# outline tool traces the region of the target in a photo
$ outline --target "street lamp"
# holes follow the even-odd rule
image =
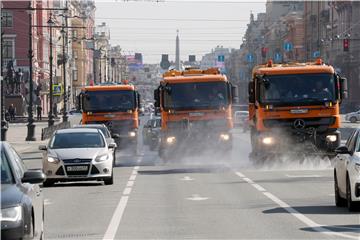
[[[29,64],[29,96],[28,115],[27,134],[26,141],[36,141],[36,139],[34,136],[35,132],[35,128],[33,116],[33,68],[32,64],[33,60],[32,39],[32,11],[30,10],[28,11],[29,15],[29,50],[28,54]],[[31,2],[29,2],[29,9],[31,9]]]
[[[50,53],[49,57],[50,71],[50,106],[48,118],[48,125],[49,127],[54,125],[53,105],[53,50],[52,33],[54,22],[52,19],[52,15],[50,14],[49,20],[47,22],[48,26],[49,24],[50,38]]]
[[[67,122],[68,121],[67,110],[67,92],[66,75],[66,65],[65,50],[65,46],[66,42],[65,37],[66,32],[64,26],[63,27],[61,31],[63,43],[62,49],[63,59],[63,72],[64,90],[63,96],[64,98],[63,117],[63,122]]]
[[[6,135],[8,128],[8,123],[5,118],[5,107],[4,103],[5,98],[4,89],[4,81],[3,62],[3,35],[4,33],[2,31],[1,36],[1,84],[0,82],[1,86],[1,141],[6,141]]]

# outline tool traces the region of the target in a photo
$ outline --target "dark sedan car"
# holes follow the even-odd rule
[[[27,170],[23,162],[11,145],[6,142],[0,142],[1,154],[1,214],[0,218],[1,224],[1,239],[43,239],[44,202],[39,184],[45,180],[45,176],[41,170]]]

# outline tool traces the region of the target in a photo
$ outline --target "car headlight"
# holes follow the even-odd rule
[[[270,145],[274,143],[274,139],[271,137],[265,137],[262,139],[262,143],[266,145]]]
[[[100,162],[105,161],[109,159],[109,154],[105,154],[97,156],[95,160],[96,162]]]
[[[356,171],[360,173],[360,163],[355,163],[355,169],[358,170]]]
[[[330,142],[336,142],[337,140],[337,135],[327,135],[326,138],[327,141]]]
[[[169,144],[174,144],[176,140],[176,137],[172,136],[171,137],[167,137],[166,142]]]
[[[230,135],[228,134],[221,134],[220,137],[220,139],[224,141],[228,141],[230,139]]]
[[[131,137],[135,137],[136,136],[136,132],[132,131],[127,134]]]
[[[48,155],[47,161],[50,163],[58,164],[60,161],[57,157],[49,156]]]
[[[1,214],[0,219],[1,223],[3,221],[17,222],[21,220],[22,218],[22,208],[21,206],[17,206],[15,207],[5,208],[1,209]]]

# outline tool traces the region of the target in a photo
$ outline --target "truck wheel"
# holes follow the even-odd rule
[[[353,116],[353,117],[350,118],[350,122],[352,123],[356,123],[357,122],[357,118]]]

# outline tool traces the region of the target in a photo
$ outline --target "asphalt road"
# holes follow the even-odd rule
[[[334,207],[334,198],[331,162],[317,159],[307,159],[302,165],[295,159],[286,159],[260,167],[254,167],[248,159],[250,146],[248,133],[234,130],[234,147],[231,156],[225,159],[212,153],[172,160],[164,164],[155,153],[150,151],[147,147],[139,146],[138,156],[132,156],[120,151],[117,155],[117,166],[115,170],[115,184],[107,187],[101,183],[89,182],[58,184],[53,187],[43,189],[45,200],[45,239],[182,239],[186,238],[201,239],[360,239],[360,213],[349,213],[347,209]],[[32,168],[41,167],[39,152],[27,150],[22,153],[27,165]]]

